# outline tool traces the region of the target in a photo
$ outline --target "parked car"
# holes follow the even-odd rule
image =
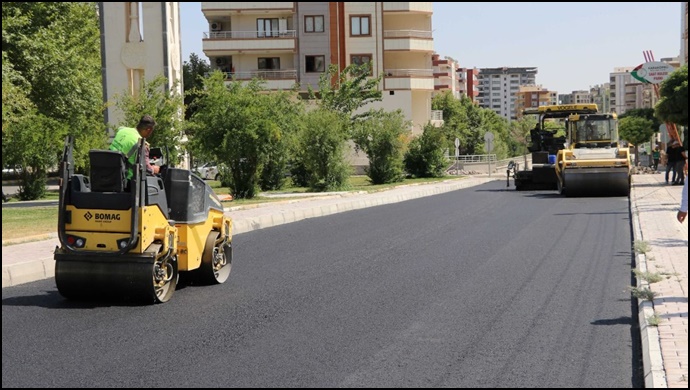
[[[22,172],[22,167],[20,166],[5,166],[2,171],[2,176],[3,180],[10,179],[17,179]]]
[[[202,179],[207,180],[219,180],[220,178],[218,167],[215,163],[207,163],[195,169],[196,172]]]

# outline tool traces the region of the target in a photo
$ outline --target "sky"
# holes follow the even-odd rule
[[[678,56],[680,52],[681,2],[581,2],[518,2],[514,3],[478,2],[434,2],[432,21],[434,49],[442,58],[448,56],[458,61],[460,66],[470,68],[537,67],[536,83],[544,88],[563,94],[578,90],[588,90],[592,86],[608,82],[610,73],[617,67],[634,67],[645,62],[643,51],[652,51],[655,60]],[[191,52],[208,61],[202,50],[203,32],[208,32],[208,24],[202,13],[200,2],[181,2],[181,32],[183,61],[187,61]]]

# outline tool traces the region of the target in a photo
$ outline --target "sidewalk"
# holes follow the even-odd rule
[[[646,388],[688,388],[688,324],[687,320],[688,254],[688,221],[681,225],[675,218],[680,199],[682,186],[664,185],[663,174],[634,174],[630,202],[634,241],[646,243],[649,248],[646,252],[637,254],[636,266],[641,272],[658,273],[667,278],[651,285],[642,278],[638,278],[638,289],[647,287],[657,294],[653,302],[639,300],[639,319],[643,352]],[[242,207],[231,207],[226,210],[233,220],[233,235],[292,222],[357,209],[407,200],[475,186],[494,180],[505,181],[505,177],[497,174],[490,177],[475,177],[451,180],[439,183],[404,186],[391,190],[366,194],[359,193],[335,194],[325,196]],[[46,240],[3,246],[2,259],[2,288],[42,279],[54,277],[53,251],[59,243],[56,234],[51,234]],[[657,315],[659,320],[658,327],[646,324]]]
[[[656,294],[653,302],[640,300],[638,305],[645,373],[645,383],[647,388],[688,388],[688,221],[681,224],[675,219],[680,201],[682,186],[673,186],[664,184],[664,174],[641,174],[633,176],[633,186],[630,197],[633,228],[635,242],[647,243],[648,248],[646,253],[637,254],[636,266],[641,272],[658,273],[666,278],[662,281],[650,284],[638,277],[638,288],[649,288]],[[647,325],[648,320],[655,317],[660,321],[658,327]]]

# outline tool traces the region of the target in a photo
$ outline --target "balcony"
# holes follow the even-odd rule
[[[433,13],[432,2],[383,2],[383,12],[403,12],[426,13]]]
[[[443,111],[441,110],[432,110],[430,120],[431,124],[435,127],[439,127],[443,126],[444,122],[443,117]]]
[[[384,72],[384,89],[389,90],[423,90],[434,91],[434,84],[433,71],[430,69],[386,69]]]
[[[415,51],[430,52],[434,52],[432,32],[425,30],[386,30],[383,35],[384,37],[384,50]]]
[[[230,14],[260,14],[281,12],[288,13],[295,13],[295,2],[207,2],[201,2],[201,11],[206,17],[213,16],[226,16]]]
[[[297,69],[289,69],[287,70],[258,70],[229,72],[225,72],[226,82],[236,81],[247,82],[256,78],[264,81],[263,87],[267,90],[284,90],[291,89],[297,81]]]
[[[203,46],[203,50],[208,56],[210,51],[213,55],[227,55],[238,54],[244,52],[260,52],[269,53],[292,52],[296,51],[296,30],[285,30],[279,32],[269,33],[257,31],[216,31],[208,33],[204,33]]]

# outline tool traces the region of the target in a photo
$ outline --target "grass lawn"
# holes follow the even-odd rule
[[[10,208],[4,208],[2,214],[2,237],[3,245],[14,244],[46,238],[47,234],[57,233],[57,206],[50,207]],[[350,186],[347,191],[357,192],[361,191],[372,192],[382,191],[404,185],[424,184],[448,180],[461,179],[463,176],[448,176],[440,178],[408,179],[398,183],[376,185],[372,185],[367,176],[351,176],[350,181]],[[309,189],[302,187],[288,187],[276,191],[267,191],[266,194],[278,194],[287,195],[279,198],[275,197],[259,196],[252,199],[239,199],[223,202],[224,207],[231,207],[297,199],[304,199],[304,196],[289,197],[289,194],[302,194],[309,193]],[[227,195],[230,191],[228,187],[222,187],[219,181],[209,180],[208,183],[218,195]],[[59,200],[59,195],[57,190],[48,190],[43,200]],[[13,198],[9,202],[17,202],[17,198]]]
[[[14,243],[18,243],[32,241],[39,239],[47,238],[47,235],[57,232],[57,206],[51,206],[49,207],[30,207],[24,208],[18,207],[4,208],[2,212],[2,236],[3,246],[8,240]]]

